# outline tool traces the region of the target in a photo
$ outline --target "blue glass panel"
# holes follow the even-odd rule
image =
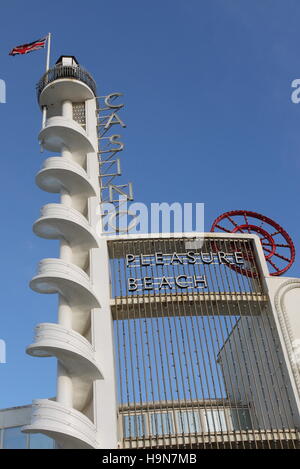
[[[4,428],[3,448],[6,449],[26,449],[26,444],[27,438],[26,434],[22,433],[21,430],[22,427],[12,427],[8,428]]]
[[[45,435],[39,433],[37,434],[31,434],[30,437],[30,449],[53,449],[54,445],[54,440]]]
[[[170,413],[153,413],[155,414],[151,414],[151,422],[152,434],[156,435],[154,434],[160,435],[174,433],[172,417]]]
[[[215,409],[217,410],[208,410],[205,412],[207,425],[207,428],[209,432],[214,432],[227,431],[227,426],[225,417],[225,413],[223,410],[219,410]]]
[[[198,412],[194,411],[178,411],[177,415],[178,429],[179,433],[192,433],[199,432],[201,431],[201,427],[200,420]]]
[[[123,421],[123,425],[124,437],[140,437],[144,435],[145,435],[145,424],[144,415],[138,414],[140,415],[128,415],[124,416]]]

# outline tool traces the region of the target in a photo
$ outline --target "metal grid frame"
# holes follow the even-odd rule
[[[184,431],[172,433],[165,428],[163,420],[156,422],[156,428],[162,427],[161,434],[145,433],[139,436],[133,427],[130,436],[123,437],[122,443],[124,447],[141,448],[149,447],[258,448],[293,448],[298,447],[290,385],[271,308],[264,288],[261,274],[263,269],[259,264],[253,239],[219,235],[205,239],[203,248],[192,250],[198,253],[211,251],[215,257],[219,251],[229,253],[242,252],[245,260],[255,275],[245,276],[225,265],[198,263],[167,263],[163,266],[156,266],[154,252],[164,252],[166,261],[174,251],[186,261],[185,250],[187,238],[115,239],[107,242],[111,265],[111,304],[114,321],[120,417],[120,429],[122,433],[122,416],[129,414],[137,419],[142,412],[146,420],[145,428],[151,428],[151,415],[168,411],[173,412],[191,410],[201,418],[202,413],[215,410],[220,421],[222,411],[227,413],[243,407],[251,414],[251,426],[245,428],[237,412],[237,428],[233,430],[219,428],[214,422],[209,432],[202,426],[201,431],[192,431],[189,421]],[[128,292],[127,277],[133,275],[140,279],[147,276],[157,280],[163,273],[172,279],[179,275],[199,275],[205,273],[207,280],[207,291],[191,287],[187,295],[174,283],[174,289],[138,290]],[[125,255],[130,253],[137,256],[143,253],[150,263],[143,267],[139,261],[127,268]],[[222,353],[223,366],[231,370],[226,380],[220,362],[220,353]],[[239,345],[241,351],[234,356]],[[245,396],[251,396],[246,403]],[[220,404],[215,407],[216,399]]]

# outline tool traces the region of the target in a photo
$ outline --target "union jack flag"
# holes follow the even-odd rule
[[[47,36],[43,38],[42,38],[30,43],[17,46],[12,49],[9,54],[10,55],[14,56],[20,54],[22,55],[45,47],[45,44],[47,40]]]

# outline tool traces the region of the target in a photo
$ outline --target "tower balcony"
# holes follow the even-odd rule
[[[39,140],[46,150],[60,153],[63,147],[67,147],[72,152],[79,154],[85,154],[91,152],[97,152],[97,148],[95,148],[82,126],[72,119],[68,119],[60,115],[56,115],[47,119],[44,127],[39,134]]]
[[[97,449],[99,446],[96,437],[96,428],[92,421],[80,412],[72,408],[67,408],[58,402],[45,399],[33,400],[31,423],[22,428],[23,433],[42,433],[54,439],[62,449]]]
[[[45,357],[56,356],[72,376],[78,376],[85,380],[103,379],[103,375],[95,359],[95,351],[93,345],[80,334],[72,330],[67,329],[59,324],[47,323],[41,323],[35,327],[35,334],[34,343],[28,346],[26,351],[29,355],[37,357]]]
[[[91,309],[100,307],[99,301],[93,290],[89,277],[82,269],[75,265],[67,262],[61,259],[48,259],[50,258],[40,261],[37,275],[30,281],[30,287],[35,291],[39,293],[51,294],[52,293],[59,293],[66,298],[71,307],[84,311],[90,311]]]
[[[96,191],[88,177],[87,173],[80,165],[73,161],[58,156],[56,157],[49,157],[44,161],[42,169],[37,173],[36,182],[41,189],[51,193],[60,193],[62,188],[66,188],[71,194],[79,194],[88,197],[96,196]]]
[[[44,206],[41,210],[41,217],[34,223],[33,228],[34,233],[42,238],[51,239],[59,239],[64,238],[73,247],[74,245],[74,254],[87,253],[89,249],[98,247],[97,238],[86,218],[78,211],[76,209],[59,204],[50,203]]]
[[[67,65],[59,59],[58,63],[44,74],[37,84],[37,96],[40,106],[54,106],[59,101],[67,99],[71,100],[73,102],[95,98],[96,94],[96,83],[88,72],[75,60],[71,60],[70,64]]]

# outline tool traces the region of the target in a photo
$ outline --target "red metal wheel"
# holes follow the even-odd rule
[[[238,233],[257,234],[260,238],[265,257],[269,267],[270,275],[275,276],[281,275],[289,269],[295,260],[295,248],[292,240],[286,231],[277,223],[271,219],[265,216],[255,212],[244,210],[233,210],[225,213],[219,216],[213,223],[211,228],[211,232],[220,231],[226,233]],[[253,271],[236,267],[232,265],[230,267],[248,276],[253,276]]]

